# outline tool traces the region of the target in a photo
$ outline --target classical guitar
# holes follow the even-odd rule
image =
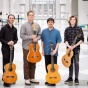
[[[10,63],[6,64],[5,67],[5,71],[3,75],[3,80],[5,83],[12,84],[16,82],[17,80],[17,74],[15,73],[16,65],[12,63],[12,54],[13,46],[10,46]]]
[[[29,47],[29,52],[27,56],[27,60],[32,63],[35,63],[40,61],[42,57],[39,51],[40,47],[38,43],[36,42],[34,42],[30,44]],[[33,27],[34,35],[36,35],[36,26],[33,22]]]
[[[74,53],[73,50],[68,49],[70,48],[67,48],[66,53],[62,58],[62,63],[65,67],[69,68],[69,67],[71,64],[71,58],[72,58]],[[77,35],[74,40],[72,44],[72,47],[76,42],[77,38],[81,37],[82,34],[80,33],[78,34]]]
[[[48,72],[46,76],[46,81],[50,84],[55,84],[59,82],[60,82],[61,78],[60,74],[58,72],[58,68],[59,68],[57,64],[54,64],[54,59],[52,54],[51,56],[51,64],[50,64],[47,66]],[[50,45],[51,49],[51,53],[52,52],[54,48],[53,49],[53,44]]]

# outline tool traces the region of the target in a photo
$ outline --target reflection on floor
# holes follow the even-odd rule
[[[80,65],[79,80],[80,84],[78,85],[79,86],[75,85],[74,80],[73,82],[66,85],[65,83],[64,85],[64,81],[68,78],[68,68],[65,68],[62,64],[61,60],[63,55],[64,55],[66,50],[65,49],[66,47],[64,43],[63,42],[62,40],[62,43],[60,45],[58,53],[59,53],[58,60],[59,70],[58,70],[61,76],[61,82],[59,83],[54,87],[51,87],[54,88],[81,88],[85,87],[84,88],[88,87],[88,83],[87,85],[88,79],[88,46],[86,42],[85,42],[82,44],[81,45],[80,60]],[[23,60],[22,45],[21,47],[22,42],[19,35],[21,34],[19,32],[20,30],[18,30],[19,41],[18,42],[15,46],[15,55],[14,64],[15,62],[17,69],[16,67],[16,72],[18,76],[18,79],[15,85],[12,85],[11,88],[30,88],[28,87],[30,86],[25,86],[25,83],[23,73]],[[35,77],[38,81],[39,79],[40,84],[38,85],[34,85],[33,83],[30,87],[31,88],[51,88],[50,86],[47,86],[43,83],[45,82],[45,78],[46,74],[45,69],[44,57],[42,55],[42,60],[36,64],[36,73]],[[3,87],[2,76],[2,59],[1,50],[0,53],[0,88],[5,88]],[[61,33],[62,39],[63,40],[63,36],[64,30],[67,24],[65,25],[60,25],[60,28],[58,24],[55,24],[56,28],[58,28],[59,29]],[[40,22],[42,26],[42,29],[47,27],[47,26],[46,24],[44,28],[43,23]],[[41,41],[39,41],[40,46],[41,45]],[[1,48],[1,43],[0,46]],[[20,29],[20,25],[19,28]],[[41,52],[41,49],[40,50]]]

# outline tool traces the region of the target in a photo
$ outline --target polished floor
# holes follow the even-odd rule
[[[59,53],[58,60],[58,62],[59,70],[58,70],[61,76],[61,81],[54,87],[52,87],[52,88],[87,88],[88,86],[87,81],[88,83],[88,47],[86,39],[88,33],[86,32],[88,31],[84,31],[85,41],[82,45],[81,43],[80,61],[80,65],[79,78],[79,83],[80,83],[79,85],[75,85],[74,80],[73,82],[66,85],[65,83],[64,85],[64,81],[68,78],[68,68],[65,68],[62,63],[61,61],[62,57],[65,53],[66,50],[65,49],[66,47],[64,43],[63,42],[62,40],[62,43],[60,45],[58,53]],[[17,69],[16,67],[16,72],[18,76],[18,79],[15,85],[12,85],[11,88],[30,88],[28,87],[33,88],[51,88],[51,87],[51,86],[48,86],[44,84],[45,80],[46,73],[45,70],[45,65],[44,58],[42,55],[42,60],[36,64],[36,71],[35,78],[40,82],[39,86],[38,84],[34,85],[36,84],[31,84],[31,86],[26,86],[25,83],[23,75],[23,60],[22,45],[21,46],[22,42],[19,35],[20,35],[20,25],[18,26],[17,24],[16,26],[18,29],[18,34],[19,40],[17,44],[15,46],[15,55],[14,64],[15,62]],[[61,33],[62,39],[63,40],[63,37],[64,29],[68,26],[66,21],[58,21],[55,23],[55,27],[59,29]],[[3,87],[2,76],[2,59],[1,50],[0,53],[0,88],[5,88]],[[38,22],[41,26],[42,29],[47,27],[46,21],[38,21]],[[39,41],[40,46],[41,45],[41,41]],[[41,46],[40,48],[40,53],[41,51]],[[1,43],[0,46],[1,48]]]

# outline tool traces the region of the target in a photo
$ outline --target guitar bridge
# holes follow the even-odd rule
[[[49,77],[50,79],[55,78],[56,79],[58,77]]]
[[[32,58],[38,58],[38,56],[32,56]]]
[[[8,78],[14,78],[14,76],[5,76]]]

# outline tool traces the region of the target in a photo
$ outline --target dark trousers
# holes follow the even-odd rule
[[[79,72],[79,53],[78,53],[74,54],[74,55],[71,60],[71,64],[69,68],[69,77],[73,77],[73,65],[74,63],[75,71],[75,78],[78,78]]]
[[[8,63],[10,63],[10,50],[9,46],[3,46],[2,49],[2,54],[3,60],[2,58],[3,66],[3,74],[5,71],[5,65]],[[14,49],[13,47],[12,54],[12,59],[11,57],[13,63],[14,55]]]
[[[45,64],[46,72],[48,72],[47,67],[50,63],[51,65],[51,55],[46,55],[44,56],[45,58]],[[54,58],[54,64],[57,64],[57,56],[53,56]]]
[[[23,49],[23,56],[24,66],[23,64],[24,70],[24,79],[33,79],[35,75],[35,71],[36,63],[32,63],[28,62],[27,57],[29,50]]]

